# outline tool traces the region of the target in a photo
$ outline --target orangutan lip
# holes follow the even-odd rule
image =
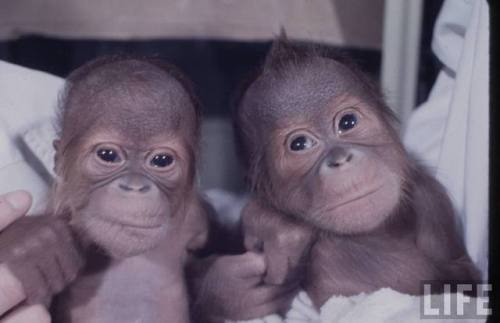
[[[161,225],[140,225],[128,223],[123,223],[121,224],[127,227],[130,227],[140,229],[156,229],[161,227]]]
[[[380,190],[383,186],[384,185],[381,185],[360,195],[352,199],[348,200],[336,205],[326,211],[331,211],[336,209],[337,208],[364,198]]]
[[[159,228],[163,225],[161,224],[148,224],[150,225],[143,224],[139,224],[128,222],[123,221],[116,219],[111,219],[102,217],[101,220],[112,224],[119,224],[125,227],[127,227],[137,229],[155,229]]]

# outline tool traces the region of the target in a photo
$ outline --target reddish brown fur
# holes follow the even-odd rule
[[[352,66],[332,57],[327,51],[297,46],[281,39],[276,41],[260,73],[243,94],[235,116],[235,126],[243,159],[248,169],[247,177],[254,199],[243,212],[243,222],[246,235],[247,249],[263,251],[271,270],[266,281],[278,284],[297,277],[296,271],[306,267],[303,285],[318,308],[332,295],[353,295],[386,287],[412,294],[419,294],[422,280],[477,281],[478,275],[457,232],[453,208],[442,186],[405,151],[399,139],[395,119],[374,85]],[[341,130],[341,120],[351,120],[353,114],[357,121],[352,128]],[[307,147],[293,152],[290,147],[302,142]],[[297,259],[305,260],[308,266],[301,266]]]
[[[80,256],[85,255],[87,264],[74,283],[59,296],[53,306],[54,320],[58,322],[128,322],[147,321],[189,322],[188,297],[184,279],[184,267],[190,256],[189,252],[203,246],[207,238],[206,206],[200,198],[193,184],[195,173],[200,121],[198,103],[185,80],[173,67],[158,60],[117,57],[96,59],[72,73],[68,78],[60,109],[58,140],[53,144],[57,150],[55,168],[58,177],[48,213],[55,217],[41,216],[33,220],[16,222],[2,237],[9,237],[9,233],[32,227],[33,241],[40,242],[45,250],[35,257],[26,257],[35,249],[26,243],[24,235],[9,243],[7,262],[25,286],[29,302],[46,301],[74,279],[82,264]],[[22,257],[14,251],[20,247],[23,251]],[[66,254],[79,254],[71,259]]]

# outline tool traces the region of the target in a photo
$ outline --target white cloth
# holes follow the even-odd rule
[[[489,123],[489,17],[487,1],[448,0],[444,2],[434,30],[433,50],[444,66],[438,77],[428,100],[414,112],[409,121],[404,140],[407,147],[417,153],[435,172],[436,177],[442,182],[449,192],[463,228],[465,243],[470,255],[482,272],[484,280],[487,276],[488,229]]]
[[[469,317],[454,318],[450,316],[449,318],[442,317],[436,318],[421,316],[424,307],[434,311],[438,310],[441,315],[447,310],[444,304],[446,296],[442,295],[422,296],[413,296],[400,293],[389,288],[383,288],[375,292],[367,294],[363,293],[351,297],[335,296],[330,298],[317,313],[312,306],[312,302],[305,292],[301,291],[292,302],[292,308],[284,319],[276,315],[270,315],[261,319],[238,322],[240,323],[328,323],[332,322],[339,323],[402,323],[439,323],[444,322],[453,323],[476,323],[485,322],[485,312],[482,317],[475,316],[477,307],[486,308],[487,298],[470,298],[461,294],[464,299],[464,313]],[[457,296],[449,294],[450,304],[455,304]],[[455,308],[451,305],[449,313],[455,313]],[[227,322],[234,323],[234,321]]]
[[[53,137],[51,133],[52,126],[51,122],[56,110],[58,93],[64,82],[62,79],[48,74],[0,61],[0,194],[19,189],[25,189],[33,195],[33,205],[29,213],[37,213],[43,210],[50,185],[51,179],[46,173],[52,169],[53,150],[51,145]]]

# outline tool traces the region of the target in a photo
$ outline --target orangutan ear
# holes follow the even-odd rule
[[[61,152],[60,145],[61,147],[60,140],[61,139],[55,139],[53,142],[53,147],[55,151],[54,160],[54,171],[56,175],[59,175],[60,170],[59,161],[61,160],[60,156]]]

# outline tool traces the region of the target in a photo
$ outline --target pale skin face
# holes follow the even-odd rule
[[[165,237],[170,220],[179,204],[179,197],[171,192],[186,181],[188,170],[187,165],[189,158],[186,150],[181,143],[180,138],[166,134],[150,139],[142,145],[131,142],[118,133],[110,133],[104,130],[93,134],[79,150],[81,166],[80,175],[92,183],[89,190],[88,203],[70,223],[76,227],[108,252],[117,257],[139,253],[154,247],[157,242]]]
[[[400,199],[403,171],[398,162],[403,158],[401,147],[395,143],[387,129],[388,125],[381,121],[375,110],[370,104],[352,96],[347,95],[331,99],[321,111],[322,117],[313,119],[301,116],[291,117],[275,127],[265,161],[269,168],[270,180],[284,191],[287,201],[283,206],[285,210],[316,226],[338,233],[359,233],[372,230],[381,224],[391,213]]]
[[[266,70],[252,84],[244,95],[239,111],[239,120],[249,161],[249,179],[257,195],[275,208],[318,227],[324,228],[336,233],[351,234],[370,231],[378,227],[389,217],[403,195],[407,157],[394,129],[390,123],[387,109],[367,84],[348,68],[334,60],[318,57],[311,57],[301,65],[289,64],[288,69]]]
[[[192,151],[194,136],[194,108],[186,93],[176,80],[154,67],[133,62],[128,65],[96,71],[86,79],[77,84],[68,100],[61,140],[55,142],[56,150],[56,171],[59,176],[57,188],[56,212],[73,212],[70,223],[83,237],[103,248],[110,255],[117,258],[138,254],[155,247],[165,236],[171,219],[185,206],[186,196],[191,194],[193,165]],[[121,68],[125,69],[121,73],[115,74]],[[84,115],[79,110],[87,110]]]

